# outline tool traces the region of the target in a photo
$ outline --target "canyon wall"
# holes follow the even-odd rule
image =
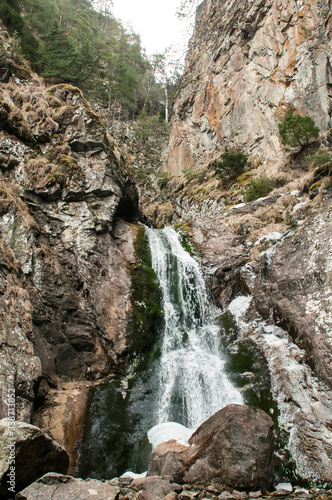
[[[0,193],[0,229],[1,375],[1,390],[0,417],[7,417],[7,391],[16,390],[16,419],[28,422],[49,396],[73,381],[92,381],[109,376],[123,364],[128,352],[130,334],[128,324],[131,311],[131,284],[130,269],[135,262],[133,243],[136,237],[136,229],[124,221],[137,223],[138,217],[138,193],[127,171],[124,157],[98,116],[94,113],[78,89],[65,84],[48,87],[24,65],[24,61],[12,58],[11,41],[6,32],[2,29],[0,71],[3,83],[0,92]]]
[[[265,159],[283,158],[277,127],[287,109],[291,108],[303,114],[310,114],[323,133],[331,127],[332,99],[331,22],[331,1],[273,0],[264,1],[258,0],[205,0],[198,6],[194,34],[191,40],[186,61],[186,71],[176,96],[168,149],[165,153],[165,167],[172,175],[197,165],[204,166],[217,158],[227,149],[239,149],[254,157]]]

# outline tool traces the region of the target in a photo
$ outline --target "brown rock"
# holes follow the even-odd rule
[[[165,500],[178,500],[179,496],[178,497],[177,493],[173,492],[169,493],[164,499]]]
[[[189,448],[181,444],[174,440],[170,440],[157,446],[153,452],[148,469],[148,476],[153,476],[158,475],[176,482],[181,479],[180,471],[183,464],[182,454]]]
[[[215,479],[230,487],[247,490],[271,489],[273,481],[273,421],[262,409],[242,405],[230,405],[217,412],[199,427],[191,437],[189,441],[190,447],[183,457],[185,463],[184,467],[185,471],[183,479],[188,483],[200,482],[204,484],[210,483]]]
[[[169,494],[173,492],[179,492],[183,489],[179,484],[171,483],[167,480],[165,480],[158,476],[150,476],[148,477],[135,479],[131,484],[131,488],[135,489],[140,491],[139,500],[162,500]]]

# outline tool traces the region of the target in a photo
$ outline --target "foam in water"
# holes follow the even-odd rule
[[[158,423],[176,421],[192,429],[196,427],[218,410],[230,403],[243,403],[242,396],[228,379],[224,369],[225,363],[220,345],[219,326],[214,324],[206,290],[204,278],[198,262],[182,247],[178,233],[172,227],[161,230],[147,229],[153,267],[157,275],[162,292],[165,325],[162,340],[159,381]]]

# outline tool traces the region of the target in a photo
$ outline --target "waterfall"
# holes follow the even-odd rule
[[[210,304],[202,271],[199,264],[181,245],[181,237],[172,227],[161,230],[145,229],[150,248],[142,260],[143,272],[153,267],[154,273],[149,274],[148,280],[158,279],[160,291],[157,296],[162,298],[163,320],[159,329],[157,323],[153,332],[155,342],[147,350],[143,346],[125,378],[113,379],[93,388],[90,393],[88,409],[85,420],[84,434],[79,449],[79,473],[81,477],[108,479],[122,474],[129,469],[139,473],[145,471],[150,460],[151,448],[149,441],[153,446],[172,438],[185,443],[194,429],[215,412],[230,403],[242,403],[242,396],[228,379],[225,370],[226,361],[221,347],[222,332],[216,318],[222,313]],[[139,304],[141,313],[155,306],[156,297],[150,298],[143,294]],[[142,313],[140,334],[148,336]],[[145,363],[139,364],[140,356],[144,357]],[[142,280],[140,284],[145,289],[146,282]]]
[[[214,323],[213,309],[209,303],[204,277],[197,261],[181,246],[180,235],[172,228],[168,227],[162,230],[146,229],[151,252],[152,266],[158,278],[162,294],[164,318],[164,328],[162,334],[161,355],[159,373],[159,388],[157,416],[158,423],[175,421],[194,429],[215,412],[230,403],[242,403],[242,396],[228,379],[224,369],[225,362],[220,345],[220,326]]]

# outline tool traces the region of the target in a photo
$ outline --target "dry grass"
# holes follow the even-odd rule
[[[29,232],[34,232],[38,230],[38,226],[35,220],[31,215],[26,204],[20,197],[20,186],[11,182],[7,182],[6,184],[0,183],[0,197],[8,202],[8,208],[13,207],[14,211],[19,214],[25,228]]]

